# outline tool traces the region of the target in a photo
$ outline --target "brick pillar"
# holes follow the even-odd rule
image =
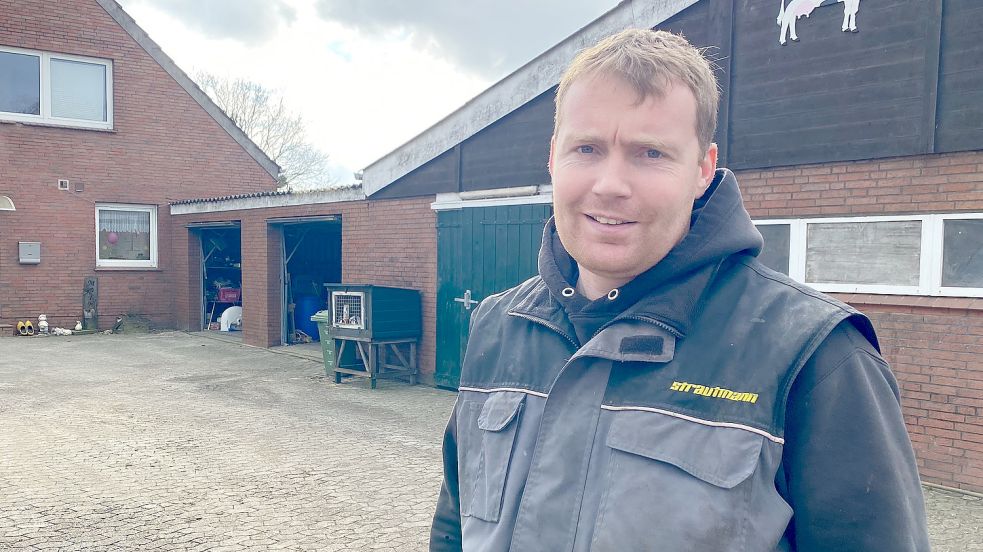
[[[283,287],[282,274],[283,253],[282,248],[282,225],[270,225],[266,224],[266,247],[267,253],[266,272],[267,276],[266,293],[267,315],[265,327],[266,346],[275,346],[281,344],[281,329],[282,321],[281,296]]]
[[[280,344],[280,265],[281,261],[280,242],[281,229],[277,226],[268,225],[263,217],[248,218],[244,217],[242,221],[242,276],[244,343],[264,347]]]
[[[267,253],[265,245],[265,222],[258,219],[243,217],[241,224],[241,250],[242,294],[244,343],[266,347],[264,336],[267,315],[266,292],[265,294]]]
[[[202,269],[201,264],[202,252],[200,234],[178,226],[177,233],[183,232],[183,237],[175,236],[175,242],[179,244],[186,244],[186,256],[175,255],[176,260],[183,258],[186,263],[186,270],[176,270],[177,274],[186,274],[186,284],[182,286],[179,279],[174,289],[184,290],[183,296],[178,297],[178,313],[176,318],[180,328],[192,331],[200,331],[202,320],[201,314],[202,304]]]

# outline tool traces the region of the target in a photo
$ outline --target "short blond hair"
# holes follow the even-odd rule
[[[689,88],[696,100],[697,113],[696,130],[701,152],[705,154],[713,140],[717,122],[717,112],[720,94],[716,78],[709,62],[703,54],[683,37],[668,32],[643,29],[629,29],[603,39],[594,46],[580,51],[565,72],[559,84],[555,101],[556,107],[554,125],[554,134],[559,125],[560,108],[572,83],[587,77],[599,75],[612,75],[622,78],[632,86],[638,94],[640,103],[649,97],[663,98],[672,82],[678,82]]]

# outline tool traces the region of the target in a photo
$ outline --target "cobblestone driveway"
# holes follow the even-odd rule
[[[0,549],[137,550],[424,550],[440,475],[440,434],[455,397],[452,393],[386,381],[372,392],[364,380],[335,384],[323,378],[321,366],[310,361],[234,344],[176,333],[138,336],[94,336],[44,339],[0,338]],[[983,500],[928,489],[934,547],[937,552],[983,550]]]

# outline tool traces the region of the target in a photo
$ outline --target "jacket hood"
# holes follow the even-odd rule
[[[694,204],[689,232],[662,260],[620,288],[615,301],[604,297],[591,301],[578,294],[565,298],[561,292],[564,288],[575,287],[578,275],[576,263],[565,249],[556,231],[555,221],[551,218],[546,225],[538,261],[540,274],[553,296],[568,313],[577,312],[617,315],[630,309],[634,315],[655,317],[671,324],[684,333],[701,294],[724,259],[737,254],[758,255],[764,242],[744,207],[736,178],[729,169],[718,169],[708,189]]]

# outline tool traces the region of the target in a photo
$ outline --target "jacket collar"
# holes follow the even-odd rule
[[[610,322],[572,356],[571,360],[581,357],[598,357],[620,362],[651,362],[664,363],[673,359],[677,337],[682,337],[683,331],[665,321],[663,316],[656,310],[648,311],[648,306],[660,306],[656,303],[641,302],[633,308],[620,315]],[[572,344],[576,344],[575,332],[560,303],[553,297],[545,283],[540,278],[528,293],[508,311],[509,315],[524,318],[547,327],[567,338]]]
[[[567,338],[574,342],[576,333],[562,306],[551,293],[547,285],[540,276],[536,281],[532,289],[508,311],[509,315],[532,319],[555,329],[565,334]]]
[[[676,337],[684,337],[689,331],[704,299],[705,294],[723,261],[703,266],[664,283],[613,319],[607,326],[626,320],[643,322],[667,330]],[[509,314],[536,319],[573,336],[574,331],[561,304],[552,294],[544,281],[540,278],[528,293],[510,309]]]

